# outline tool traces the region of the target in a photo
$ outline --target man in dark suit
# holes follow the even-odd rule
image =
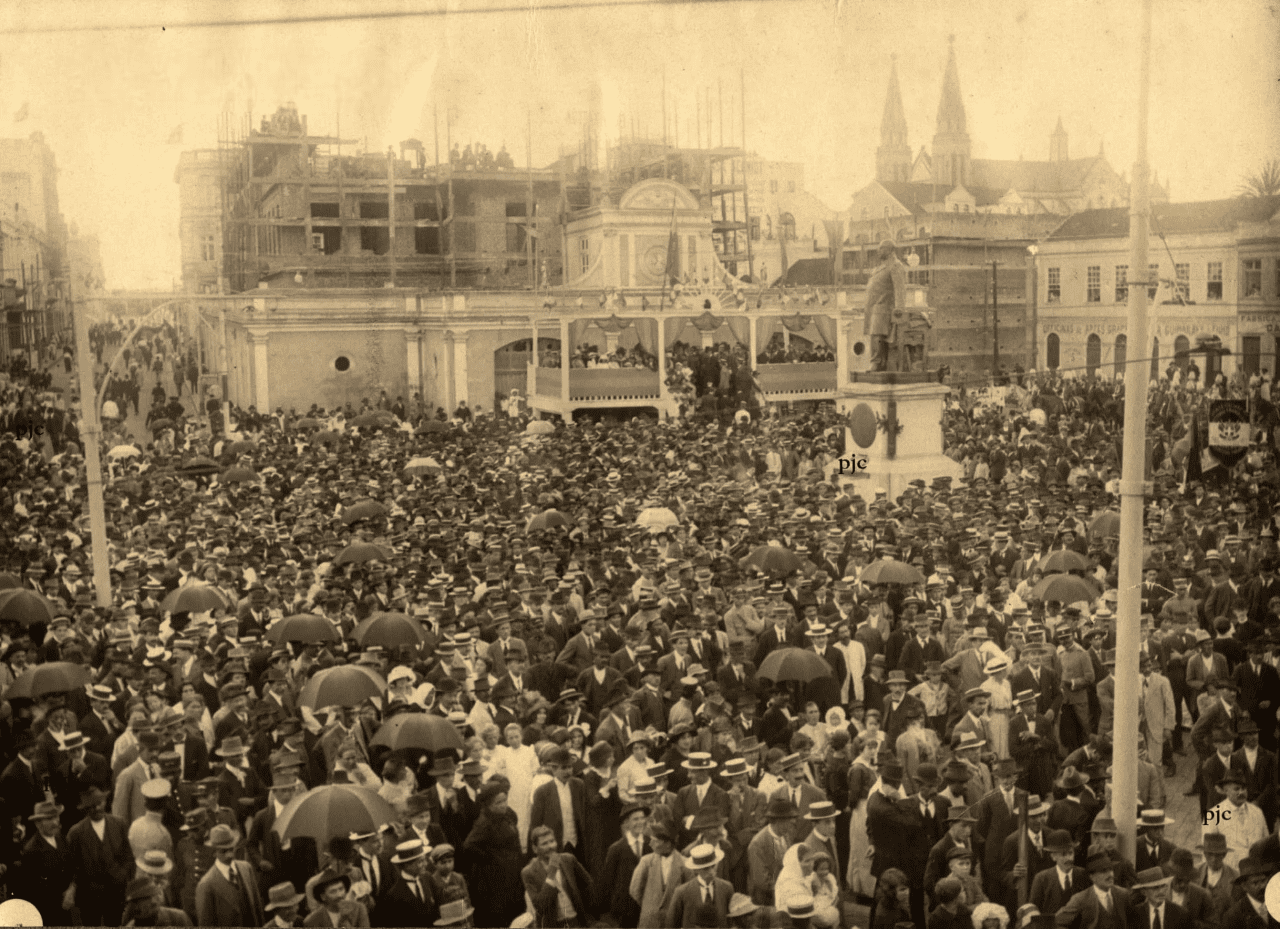
[[[112,772],[108,761],[104,756],[88,751],[88,742],[83,733],[66,733],[50,775],[50,784],[55,796],[63,807],[75,809],[85,789],[93,785],[108,793],[112,788]],[[63,811],[61,824],[68,830],[79,817],[78,813]]]
[[[91,785],[81,799],[80,808],[85,815],[68,833],[67,842],[75,888],[74,905],[80,910],[80,922],[84,925],[119,926],[123,912],[125,885],[134,872],[135,862],[128,840],[128,824],[106,812],[107,793]],[[98,828],[102,828],[102,838],[98,836]]]
[[[580,861],[574,855],[559,852],[555,833],[549,825],[531,826],[529,838],[535,857],[521,872],[526,895],[533,904],[536,926],[587,926],[589,919],[589,908],[596,897],[590,876]],[[566,908],[561,901],[562,891],[568,902]]]
[[[41,780],[45,772],[39,761],[37,741],[30,729],[24,729],[15,738],[16,757],[0,772],[0,806],[4,812],[3,824],[10,824],[14,819],[25,820],[37,802],[43,798]],[[0,844],[7,844],[13,831],[6,825],[4,829],[7,834]]]
[[[35,905],[46,925],[72,925],[71,910],[65,907],[65,897],[73,879],[70,853],[66,839],[62,836],[60,822],[62,808],[53,802],[40,801],[29,818],[37,831],[24,844],[17,872],[9,877],[10,886],[21,890],[21,896]]]
[[[975,817],[965,807],[952,805],[948,811],[948,829],[930,849],[927,857],[923,880],[924,887],[931,897],[938,881],[948,874],[948,855],[953,848],[962,846],[973,850],[971,832]]]
[[[273,828],[276,818],[293,797],[302,791],[303,785],[296,775],[281,772],[274,776],[267,807],[254,815],[249,829],[246,850],[248,859],[261,878],[260,888],[264,896],[269,888],[283,881],[290,881],[298,892],[304,891],[308,879],[318,871],[318,857],[315,839],[301,836],[291,839],[288,850],[284,849],[278,832]]]
[[[551,829],[557,849],[563,848],[565,854],[571,854],[581,860],[584,852],[585,814],[585,790],[581,779],[572,776],[572,759],[567,749],[559,748],[551,756],[548,763],[553,775],[552,781],[542,785],[533,794],[530,811],[530,852],[536,854],[537,850],[533,844],[533,830],[544,825]]]
[[[1219,920],[1214,901],[1209,892],[1198,885],[1199,871],[1195,864],[1194,857],[1189,850],[1179,848],[1175,850],[1165,868],[1171,879],[1169,899],[1181,907],[1190,919],[1191,929],[1213,929]]]
[[[1000,861],[999,880],[1004,892],[999,899],[1007,909],[1012,905],[1012,912],[1016,912],[1019,886],[1025,875],[1028,889],[1041,871],[1054,867],[1054,859],[1045,844],[1044,823],[1051,804],[1032,794],[1027,801],[1027,821],[1025,830],[1016,829],[1004,839]],[[1024,833],[1026,837],[1026,865],[1020,864],[1020,849]]]
[[[1044,853],[1050,858],[1050,865],[1037,873],[1031,881],[1029,899],[1040,910],[1042,917],[1052,920],[1075,894],[1089,887],[1090,883],[1088,872],[1075,864],[1076,849],[1070,833],[1065,830],[1053,830],[1046,833],[1044,839]]]
[[[1166,818],[1163,810],[1142,810],[1137,824],[1138,832],[1134,857],[1134,867],[1139,873],[1152,868],[1159,868],[1168,861],[1174,848],[1173,844],[1164,838],[1164,827],[1174,822]]]
[[[715,870],[725,855],[723,849],[704,844],[695,846],[684,860],[685,869],[693,875],[675,891],[664,925],[676,929],[693,929],[697,927],[727,927],[729,904],[735,890],[729,881],[715,877]]]
[[[78,723],[79,729],[89,740],[89,751],[109,759],[115,740],[122,734],[124,727],[116,717],[111,708],[115,695],[111,688],[100,684],[86,686],[91,711],[82,717]]]
[[[1111,857],[1104,852],[1088,856],[1086,869],[1092,885],[1076,892],[1055,917],[1056,924],[1065,929],[1088,929],[1109,924],[1117,929],[1125,929],[1131,898],[1130,892],[1115,885],[1114,868]]]
[[[169,715],[164,718],[162,725],[167,741],[172,744],[173,750],[179,754],[181,763],[182,780],[190,782],[198,781],[210,776],[211,770],[208,755],[208,750],[203,738],[196,732],[194,737],[190,737],[193,733],[188,728],[184,715],[177,711],[171,710]]]
[[[389,868],[386,887],[377,904],[376,914],[371,921],[377,925],[389,927],[432,926],[440,916],[439,905],[435,897],[432,881],[427,877],[428,865],[427,848],[416,838],[397,844],[394,855],[388,859]],[[397,871],[393,876],[391,868]]]
[[[1052,668],[1043,668],[1044,650],[1038,647],[1029,647],[1022,653],[1027,665],[1010,678],[1011,689],[1015,694],[1029,690],[1037,695],[1036,711],[1056,727],[1056,723],[1063,698],[1059,681]]]
[[[724,822],[728,820],[731,806],[728,795],[722,788],[711,782],[711,776],[717,766],[709,753],[694,752],[682,763],[682,767],[687,771],[690,783],[678,791],[673,812],[679,831],[681,846],[685,845],[694,838],[693,821],[699,812],[705,809],[714,810]]]
[[[802,637],[795,619],[795,612],[791,607],[784,603],[773,607],[769,613],[767,624],[757,638],[756,650],[752,660],[758,669],[767,655],[775,649],[785,647],[801,647]]]
[[[589,664],[577,674],[576,687],[580,698],[585,697],[585,708],[588,715],[598,714],[602,708],[605,699],[614,688],[625,681],[623,673],[608,665],[610,654],[604,644],[597,643],[594,653],[594,663]]]
[[[758,692],[758,684],[756,676],[756,666],[745,658],[745,641],[735,640],[729,644],[729,660],[716,672],[716,680],[726,700],[735,706],[743,695],[751,697],[754,705]]]
[[[599,911],[607,912],[621,929],[636,929],[640,916],[640,904],[629,895],[632,878],[642,857],[651,851],[644,833],[649,811],[639,803],[624,805],[620,815],[622,836],[610,846],[606,855],[597,905]]]
[[[1215,752],[1212,736],[1216,729],[1225,729],[1235,737],[1242,713],[1237,702],[1238,685],[1232,680],[1216,682],[1219,701],[1203,712],[1193,726],[1191,736],[1192,745],[1202,762]]]
[[[1013,759],[1003,759],[997,762],[992,773],[996,783],[996,789],[981,799],[972,808],[976,821],[974,828],[975,852],[981,862],[984,878],[984,888],[989,898],[996,900],[1002,899],[1005,889],[1000,870],[1005,838],[1016,832],[1021,804],[1027,793],[1015,787],[1020,771]]]
[[[907,691],[909,684],[906,672],[899,670],[889,671],[886,681],[889,692],[883,702],[882,729],[886,732],[886,745],[895,746],[899,735],[906,731],[908,723],[908,707],[915,706],[919,708],[921,717],[926,715],[923,703],[917,698],[909,695]]]
[[[1260,746],[1258,728],[1252,719],[1243,719],[1238,733],[1243,744],[1231,757],[1231,767],[1242,775],[1246,781],[1248,801],[1258,806],[1266,817],[1268,832],[1274,831],[1277,809],[1277,785],[1279,781],[1277,755]]]
[[[449,841],[456,849],[462,847],[478,815],[478,809],[467,791],[455,789],[456,767],[451,756],[439,756],[433,762],[427,774],[434,779],[434,784],[424,792],[431,810],[433,822],[439,823]]]
[[[1265,903],[1266,890],[1272,870],[1259,858],[1248,856],[1240,861],[1239,875],[1236,879],[1236,888],[1244,890],[1244,895],[1227,909],[1220,922],[1223,929],[1265,929],[1271,922],[1266,918],[1267,910]]]
[[[261,926],[265,921],[257,874],[249,863],[235,859],[239,844],[237,833],[227,826],[220,824],[213,827],[206,842],[215,852],[215,863],[198,882],[196,890],[196,924],[202,927]]]
[[[848,674],[843,651],[829,644],[831,631],[829,627],[817,622],[804,633],[811,650],[822,658],[831,669],[831,675],[813,680],[805,685],[804,692],[805,700],[816,702],[823,717],[831,707],[840,705],[841,688]]]
[[[913,799],[902,797],[900,791],[904,768],[893,756],[881,756],[885,758],[878,767],[882,788],[871,793],[867,802],[867,834],[874,851],[871,873],[878,879],[888,868],[898,868],[906,874],[911,891],[911,907],[913,918],[917,925],[924,925],[924,877],[929,851],[925,848],[924,827],[918,804]]]
[[[801,818],[796,825],[795,840],[800,841],[806,838],[811,829],[812,821],[803,819],[812,804],[827,800],[825,791],[806,780],[804,758],[800,753],[793,753],[784,757],[779,763],[781,775],[786,783],[772,791],[771,798],[782,797],[791,801],[796,807]]]
[[[1276,712],[1280,697],[1280,673],[1265,660],[1269,645],[1266,638],[1256,638],[1248,643],[1248,659],[1236,666],[1232,678],[1239,690],[1238,697],[1239,709],[1257,724],[1259,731],[1259,741],[1263,748],[1273,752],[1277,750],[1276,728],[1277,722]]]
[[[1128,925],[1134,929],[1192,929],[1191,918],[1181,906],[1169,900],[1169,887],[1171,880],[1159,866],[1138,872],[1137,881],[1132,890],[1141,892],[1143,899],[1139,900],[1139,894],[1135,893],[1129,914]]]

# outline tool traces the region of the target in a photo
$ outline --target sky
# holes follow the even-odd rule
[[[598,108],[606,140],[636,130],[662,138],[664,81],[669,139],[692,140],[696,109],[711,100],[713,141],[744,144],[765,158],[803,162],[807,189],[835,210],[847,209],[851,194],[872,180],[891,54],[896,57],[912,148],[931,144],[949,38],[953,35],[974,157],[1046,159],[1053,127],[1061,116],[1074,158],[1104,152],[1117,171],[1130,172],[1136,153],[1140,4],[1131,0],[900,0],[875,4],[862,0],[620,3],[575,9],[580,0],[309,0],[302,2],[219,0],[8,0],[0,9],[0,138],[42,132],[58,159],[60,204],[67,221],[100,237],[108,288],[169,290],[180,277],[176,167],[181,150],[216,147],[223,109],[258,120],[292,100],[314,134],[338,132],[374,152],[416,137],[433,153],[433,114],[438,113],[443,153],[447,118],[453,140],[506,147],[523,166],[531,114],[533,163],[542,165],[579,144],[586,112]],[[1265,0],[1162,0],[1155,4],[1149,136],[1150,164],[1178,201],[1231,197],[1242,176],[1280,154],[1280,7]],[[340,21],[292,22],[300,17],[348,16]],[[248,20],[268,25],[201,25]],[[183,143],[168,144],[179,125]]]

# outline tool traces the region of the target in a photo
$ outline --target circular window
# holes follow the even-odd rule
[[[335,369],[339,372],[345,372],[349,370],[351,366],[350,359],[346,356],[338,356],[334,362]]]

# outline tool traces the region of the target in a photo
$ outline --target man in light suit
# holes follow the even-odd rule
[[[212,829],[206,844],[214,850],[216,858],[213,865],[200,880],[196,889],[196,924],[200,926],[262,926],[265,921],[257,873],[248,862],[236,860],[235,856],[240,844],[239,835],[228,826],[219,823]]]
[[[760,905],[772,905],[775,884],[780,873],[786,851],[793,843],[794,825],[799,813],[789,797],[776,795],[769,800],[765,815],[768,825],[757,833],[748,846],[749,879],[748,892],[754,902]]]
[[[112,809],[112,814],[129,825],[144,814],[145,808],[142,787],[146,781],[161,777],[158,755],[162,747],[161,735],[149,730],[138,733],[139,756],[122,771],[117,779]]]
[[[686,929],[728,926],[728,907],[734,891],[729,881],[714,876],[716,868],[725,855],[722,849],[705,844],[694,847],[684,861],[686,870],[693,874],[693,878],[685,882],[676,890],[667,912],[665,926]]]
[[[572,776],[572,759],[567,749],[559,748],[551,756],[548,762],[553,774],[553,779],[536,790],[533,795],[530,811],[530,853],[536,853],[533,843],[533,830],[540,826],[549,826],[555,838],[557,849],[563,848],[564,853],[573,854],[581,861],[584,851],[584,833],[587,827],[585,816],[585,790],[582,780]]]
[[[1170,682],[1161,674],[1154,671],[1151,658],[1143,654],[1140,659],[1139,671],[1142,678],[1141,721],[1153,762],[1157,764],[1164,762],[1166,776],[1172,776],[1177,773],[1168,769],[1175,767],[1172,763],[1172,745],[1171,741],[1175,720],[1174,698]]]
[[[665,920],[676,890],[689,876],[685,870],[683,857],[675,851],[675,833],[667,824],[650,821],[647,830],[650,844],[653,850],[642,857],[632,876],[629,889],[630,896],[640,906],[638,929],[657,929],[666,925]]]
[[[550,826],[533,826],[530,831],[530,846],[536,857],[522,870],[521,874],[527,898],[531,901],[537,926],[586,926],[589,921],[589,907],[593,903],[595,894],[591,879],[581,862],[571,854],[559,852],[556,837]]]
[[[1101,924],[1109,924],[1116,929],[1129,929],[1128,914],[1131,901],[1131,893],[1115,885],[1112,857],[1105,852],[1089,855],[1086,869],[1089,873],[1092,886],[1075,893],[1055,916],[1056,925],[1065,929],[1096,929]]]

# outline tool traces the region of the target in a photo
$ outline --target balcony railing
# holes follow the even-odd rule
[[[757,377],[763,392],[768,396],[783,395],[833,395],[836,388],[837,376],[837,362],[812,362],[806,363],[758,364],[756,371]]]
[[[576,403],[654,401],[660,398],[660,384],[657,371],[639,368],[605,369],[579,369],[569,370],[569,400]],[[533,368],[536,395],[551,398],[561,398],[562,370],[558,368]]]

